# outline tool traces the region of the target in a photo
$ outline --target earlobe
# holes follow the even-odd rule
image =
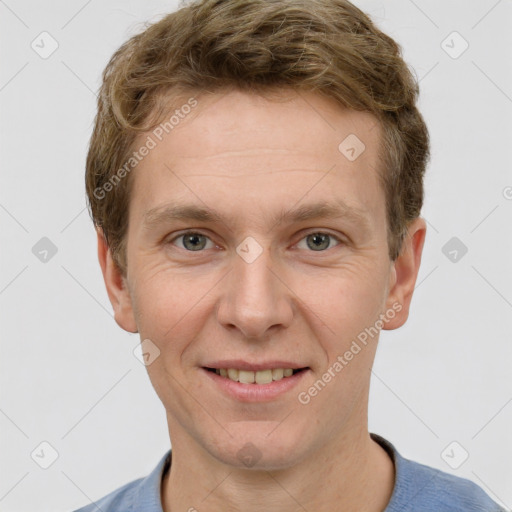
[[[134,333],[138,332],[133,312],[131,297],[126,283],[126,279],[121,273],[113,260],[112,255],[104,236],[101,228],[97,228],[98,252],[98,257],[109,299],[113,308],[115,321],[121,328],[129,332]]]
[[[403,242],[401,250],[399,255],[395,261],[391,270],[392,274],[391,284],[386,303],[387,310],[393,309],[396,313],[384,324],[383,329],[390,330],[395,329],[403,325],[407,320],[410,306],[420,266],[422,253],[426,232],[426,223],[423,218],[418,218],[410,223],[407,234]]]

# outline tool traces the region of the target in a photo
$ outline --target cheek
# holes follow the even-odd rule
[[[173,268],[161,254],[156,256],[149,254],[141,253],[133,266],[135,285],[132,289],[139,310],[153,315],[165,312],[168,319],[179,315],[180,311],[185,308],[187,304],[190,306],[196,289],[202,285],[197,282],[193,283],[191,279],[187,278],[187,274],[178,268]]]
[[[323,275],[317,275],[315,279],[310,281],[302,279],[297,283],[301,282],[300,295],[304,297],[304,301],[331,329],[336,334],[344,338],[349,334],[353,335],[355,330],[366,327],[369,322],[373,323],[382,311],[385,301],[387,278],[383,273],[379,271],[375,262],[368,265],[359,263],[347,264],[339,269],[330,269]]]
[[[312,399],[314,397],[319,410],[332,408],[333,395],[336,396],[335,400],[347,413],[360,403],[368,385],[380,331],[378,321],[385,303],[385,278],[369,271],[362,273],[360,268],[342,273],[337,279],[326,280],[321,288],[312,289],[308,306],[314,314],[310,314],[311,319],[317,316],[317,339],[324,353],[324,362],[318,370],[314,387],[303,391]],[[338,419],[332,421],[337,424]]]
[[[326,375],[326,379],[333,382],[328,387],[344,401],[351,400],[346,395],[348,389],[352,394],[368,380],[361,377],[370,371],[374,358],[380,331],[378,321],[385,305],[385,296],[386,276],[375,269],[354,265],[345,267],[335,278],[330,270],[328,279],[319,279],[317,287],[303,288],[309,310],[310,326],[315,321],[314,334],[324,353],[323,363],[319,369],[321,374],[330,370],[331,375]],[[335,369],[332,365],[338,361]],[[329,393],[325,393],[325,400]]]
[[[180,395],[181,385],[185,380],[184,371],[190,362],[186,355],[194,345],[194,340],[199,339],[201,330],[204,326],[206,312],[209,307],[208,296],[204,296],[206,291],[212,286],[205,288],[204,283],[193,282],[176,273],[157,266],[143,268],[134,296],[136,306],[134,311],[140,335],[141,341],[149,339],[157,348],[158,356],[146,369],[154,388],[163,403],[177,403],[176,407],[186,409],[186,400]]]
[[[201,325],[197,320],[208,303],[207,291],[213,287],[209,280],[188,276],[159,264],[152,264],[137,269],[138,280],[132,291],[132,300],[134,304],[134,311],[141,336],[152,340],[158,345],[167,348],[167,344],[172,344],[178,351],[179,340],[193,338],[195,329]]]

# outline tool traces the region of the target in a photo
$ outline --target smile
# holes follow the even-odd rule
[[[306,385],[298,385],[302,380],[308,376],[311,371],[310,367],[296,368],[262,368],[251,370],[247,369],[202,367],[202,373],[213,385],[214,390],[239,402],[269,402],[277,399],[281,396],[285,396],[296,388],[302,389]]]
[[[215,372],[216,374],[229,379],[235,382],[239,382],[245,384],[268,384],[274,381],[279,381],[285,378],[291,377],[294,374],[303,370],[303,369],[280,368],[268,369],[256,371],[245,370],[229,368],[230,369],[207,368],[208,371]]]

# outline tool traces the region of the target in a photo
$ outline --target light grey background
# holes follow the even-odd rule
[[[2,237],[0,287],[1,328],[0,405],[1,450],[0,511],[71,511],[150,471],[169,447],[164,410],[151,386],[144,367],[133,354],[139,336],[126,333],[115,324],[97,261],[94,229],[85,208],[84,163],[95,110],[95,97],[102,71],[112,53],[146,21],[155,21],[178,5],[174,1],[68,0],[41,2],[34,0],[0,0],[0,134],[1,150],[0,223]],[[404,328],[382,334],[372,381],[369,429],[389,439],[404,456],[472,480],[509,509],[512,505],[512,390],[511,369],[512,281],[512,175],[510,159],[512,137],[511,1],[363,0],[355,2],[404,47],[404,55],[421,80],[421,106],[432,136],[432,158],[426,181],[426,203],[423,213],[430,226],[410,319]],[[453,263],[441,250],[453,236],[465,244],[469,252]],[[58,251],[42,263],[31,250],[42,237],[49,237]],[[31,48],[32,41],[48,50],[51,43],[44,31],[59,43],[58,49],[45,60]],[[51,450],[42,441],[46,441],[59,453],[56,461],[46,470],[37,465],[51,460]],[[458,469],[451,469],[441,454],[455,466],[464,449],[470,456]],[[465,41],[470,47],[459,57]]]

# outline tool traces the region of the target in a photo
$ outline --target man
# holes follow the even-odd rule
[[[390,442],[368,431],[367,417],[370,377],[380,329],[396,329],[406,322],[421,259],[427,225],[420,215],[423,199],[423,177],[429,153],[428,129],[416,107],[418,88],[394,41],[377,29],[365,14],[345,0],[206,0],[183,7],[129,40],[116,52],[105,71],[87,163],[86,185],[92,217],[97,228],[99,259],[117,323],[128,332],[139,332],[149,377],[166,410],[172,449],[148,477],[130,483],[80,511],[315,511],[502,511],[476,484],[402,458]]]

